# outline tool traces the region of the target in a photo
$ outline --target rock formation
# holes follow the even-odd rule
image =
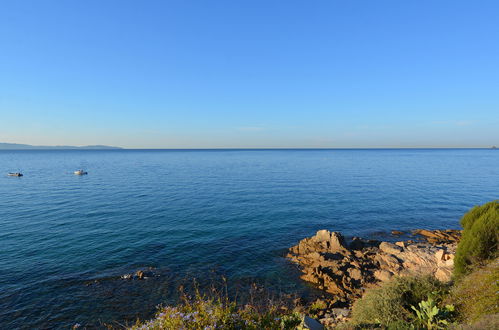
[[[295,246],[289,249],[288,258],[299,265],[303,273],[301,279],[316,284],[318,288],[330,293],[332,297],[328,304],[331,307],[350,307],[352,302],[362,295],[365,289],[387,280],[394,276],[423,275],[432,275],[442,281],[449,281],[451,276],[455,251],[460,235],[460,231],[454,230],[437,231],[419,230],[413,233],[423,236],[425,240],[415,241],[383,242],[354,238],[348,242],[340,233],[326,230],[320,230],[312,237],[303,239]]]

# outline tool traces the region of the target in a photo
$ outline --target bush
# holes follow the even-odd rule
[[[263,311],[249,305],[242,307],[238,307],[235,302],[232,302],[225,298],[210,298],[205,295],[198,294],[195,297],[190,299],[184,296],[184,301],[176,306],[169,306],[160,308],[154,319],[146,322],[137,322],[131,329],[135,330],[158,329],[172,330],[183,329],[256,329],[295,329],[302,323],[302,318],[298,313],[283,311],[276,306],[270,305]]]
[[[362,298],[356,301],[353,306],[352,315],[352,323],[359,325],[381,325],[387,327],[394,324],[404,322],[413,322],[415,319],[415,315],[412,311],[411,306],[417,306],[420,302],[432,297],[438,301],[440,301],[447,291],[447,287],[433,277],[428,276],[424,277],[408,277],[396,278],[391,281],[385,283],[381,286],[367,291]]]
[[[499,201],[493,201],[480,206],[476,206],[463,216],[460,222],[463,228],[463,233],[457,248],[454,262],[455,266],[454,271],[454,276],[458,279],[472,270],[473,266],[483,264],[492,259],[496,258],[498,254],[499,226]]]
[[[464,277],[455,285],[451,291],[449,302],[455,305],[459,314],[460,321],[469,324],[482,319],[491,315],[499,313],[499,295],[496,293],[499,292],[499,259],[496,260],[481,268],[477,269],[468,275]]]

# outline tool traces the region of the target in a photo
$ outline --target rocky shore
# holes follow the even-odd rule
[[[287,257],[293,262],[298,264],[303,274],[302,279],[314,284],[320,289],[330,294],[327,299],[315,302],[315,306],[322,306],[317,314],[322,324],[330,325],[347,320],[352,305],[355,300],[361,297],[365,290],[382,282],[390,280],[394,276],[425,275],[432,275],[443,282],[450,281],[453,268],[455,251],[462,231],[454,230],[414,230],[412,240],[398,241],[393,243],[373,240],[368,240],[355,237],[347,241],[340,233],[326,230],[319,230],[315,236],[301,240],[297,245],[290,248]],[[395,231],[391,233],[396,236],[404,233]]]

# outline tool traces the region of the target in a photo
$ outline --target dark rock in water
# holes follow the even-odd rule
[[[150,270],[139,270],[135,273],[135,277],[140,280],[147,279],[145,278],[153,277],[154,275],[154,273]]]
[[[360,250],[365,247],[363,246],[365,245],[361,238],[355,237],[353,237],[352,240],[349,245],[350,249],[355,250]]]
[[[121,276],[122,279],[126,279],[129,280],[133,278],[133,275],[131,274],[125,274]]]
[[[128,273],[121,276],[119,277],[122,279],[129,280],[136,279],[141,280],[146,279],[151,277],[160,276],[156,274],[155,275],[154,269],[150,267],[151,268],[145,269],[141,269],[137,271],[134,273]]]

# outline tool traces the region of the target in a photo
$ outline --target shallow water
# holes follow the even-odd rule
[[[128,150],[0,151],[0,328],[64,328],[76,323],[95,326],[114,321],[121,322],[151,316],[157,304],[170,301],[175,297],[176,286],[182,279],[227,276],[233,283],[257,281],[288,291],[307,289],[297,278],[293,268],[282,257],[286,248],[321,228],[340,231],[347,235],[372,236],[394,229],[407,230],[418,228],[458,228],[459,217],[471,206],[499,198],[499,150],[461,150],[406,149],[399,150]],[[158,276],[144,281],[125,281],[119,276],[152,266]],[[22,178],[8,177],[5,173],[20,170],[25,174]],[[88,176],[75,176],[71,172],[80,168],[87,170]]]

